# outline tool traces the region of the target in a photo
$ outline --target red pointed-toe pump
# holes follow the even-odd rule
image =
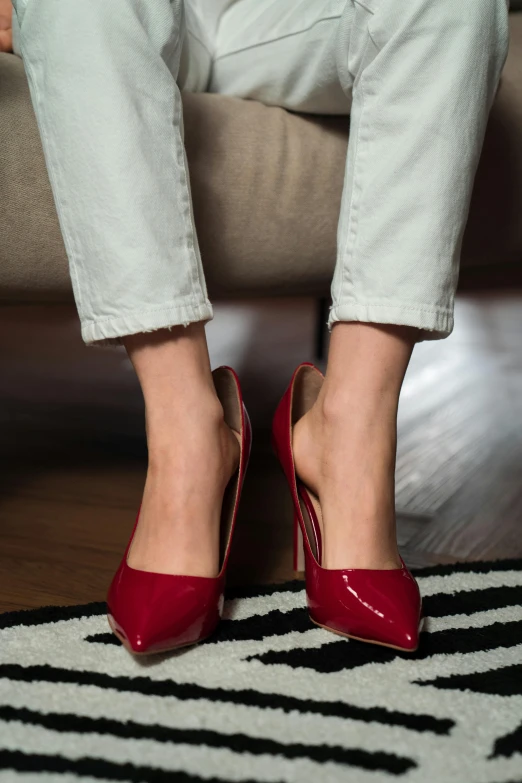
[[[238,378],[231,368],[221,367],[213,372],[214,385],[224,410],[226,423],[240,435],[240,460],[238,470],[228,485],[223,502],[221,522],[222,555],[220,573],[215,577],[204,577],[155,573],[130,568],[127,559],[139,518],[139,513],[127,548],[109,589],[107,600],[109,625],[115,634],[129,651],[135,654],[159,653],[198,643],[213,633],[223,611],[225,578],[241,492],[251,448],[251,426],[243,401]]]
[[[319,501],[296,477],[292,446],[293,426],[312,406],[317,398],[324,379],[320,371],[307,362],[296,369],[290,384],[275,413],[272,435],[273,446],[288,481],[294,505],[294,567],[296,571],[305,570],[307,600],[310,616],[314,623],[342,636],[411,652],[417,650],[421,617],[421,599],[417,583],[403,562],[401,568],[389,570],[353,569],[326,569],[321,566],[322,552],[321,531],[318,518]]]

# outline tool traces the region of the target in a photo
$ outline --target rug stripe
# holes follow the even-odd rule
[[[439,618],[447,615],[464,614],[469,615],[480,611],[503,608],[522,604],[522,585],[515,586],[492,587],[481,590],[463,591],[453,594],[445,594],[441,593],[423,598],[423,605],[425,613],[428,617],[435,617]]]
[[[368,722],[376,722],[420,732],[429,732],[440,735],[448,735],[455,724],[451,719],[442,719],[429,715],[405,713],[378,707],[367,708],[346,704],[341,702],[313,701],[271,693],[264,693],[252,690],[227,690],[219,688],[208,688],[200,685],[179,683],[169,680],[158,681],[143,677],[116,677],[102,673],[71,670],[42,665],[24,667],[18,664],[1,664],[0,669],[0,677],[18,681],[31,682],[36,680],[53,683],[57,682],[93,686],[162,697],[174,697],[180,700],[195,700],[204,699],[213,702],[222,702],[271,709],[279,709],[285,712],[295,711]]]
[[[509,758],[517,753],[521,753],[522,749],[522,722],[513,732],[497,739],[492,753],[489,758],[496,758],[500,756]]]
[[[203,644],[218,644],[222,642],[259,641],[274,636],[283,636],[290,632],[304,633],[314,627],[311,622],[306,608],[302,607],[287,611],[273,610],[263,615],[255,615],[239,620],[222,620],[217,629],[210,639],[206,640]],[[511,587],[497,587],[481,590],[448,594],[438,593],[423,599],[424,612],[427,616],[440,618],[449,615],[464,614],[468,615],[485,609],[492,610],[522,604],[522,584]],[[85,636],[85,641],[89,643],[98,643],[119,646],[120,642],[110,632]]]
[[[314,628],[310,621],[307,609],[304,606],[284,612],[276,609],[261,615],[254,615],[241,620],[223,619],[211,637],[203,643],[204,645],[217,644],[224,642],[251,641],[261,641],[272,636],[282,636],[292,632],[303,633]],[[101,642],[100,635],[86,636],[85,642]],[[111,639],[104,635],[104,643],[114,643]]]
[[[409,660],[424,660],[435,655],[448,655],[474,653],[493,649],[514,647],[522,642],[522,620],[505,623],[494,623],[476,628],[448,629],[431,633],[422,633],[419,648],[415,653],[405,653],[377,645],[351,644],[349,657],[346,653],[346,640],[334,642],[319,648],[296,649],[284,651],[271,651],[251,656],[245,660],[257,660],[268,665],[287,665],[293,668],[301,668],[312,669],[321,673],[330,673],[353,669],[372,663],[388,663],[397,658],[405,658]]]
[[[429,576],[443,576],[447,574],[462,573],[462,574],[473,573],[486,573],[492,571],[499,572],[513,570],[522,571],[522,559],[518,558],[516,559],[497,560],[491,561],[464,562],[452,564],[437,565],[424,568],[412,569],[412,573],[416,576],[420,577]]]
[[[414,681],[417,685],[427,686],[431,685],[441,689],[460,690],[469,690],[475,692],[503,696],[509,696],[522,695],[522,664],[516,664],[495,669],[469,674],[458,674],[445,677],[439,677],[432,680]]]
[[[355,749],[326,745],[283,744],[269,739],[260,739],[241,734],[224,734],[204,729],[175,729],[157,725],[138,724],[132,721],[121,722],[112,719],[100,718],[94,719],[70,714],[46,713],[37,712],[24,708],[0,707],[0,720],[17,722],[39,726],[56,732],[81,734],[92,733],[109,735],[132,740],[151,740],[164,743],[185,744],[218,748],[226,748],[238,754],[269,755],[283,757],[289,760],[304,758],[320,763],[333,762],[341,765],[354,766],[369,770],[379,770],[398,775],[402,774],[416,766],[413,760],[381,751],[371,752],[356,748]]]
[[[69,619],[106,614],[106,602],[94,602],[85,605],[60,607],[52,606],[35,609],[14,611],[0,614],[0,629],[20,625],[29,626]],[[522,571],[522,559],[508,560],[441,565],[420,569],[413,569],[412,572],[422,580],[427,577],[436,576],[450,576],[469,573],[482,574],[493,572]],[[243,599],[268,597],[281,592],[298,592],[304,589],[304,581],[294,581],[277,585],[227,589],[226,596],[227,601],[239,598]]]
[[[105,615],[107,610],[105,602],[94,602],[88,604],[62,607],[58,606],[51,606],[34,609],[0,613],[0,630],[20,626],[27,627],[92,616]],[[428,600],[432,595],[445,596],[487,589],[482,580],[475,580],[476,587],[454,584],[455,578],[460,581],[461,571],[442,571],[442,567],[419,572],[424,600]],[[303,592],[303,607],[305,603],[304,582],[293,582],[262,589],[245,591],[249,593],[240,605],[239,612],[246,612],[245,617],[231,622],[239,622],[250,617],[259,617],[259,599],[276,599],[285,594]],[[522,580],[521,573],[513,570],[513,561],[505,561],[507,568],[500,568],[505,563],[485,564],[492,567],[483,569],[478,567],[483,564],[464,564],[476,567],[466,572],[478,576],[490,573],[492,578],[497,577],[503,572],[516,581],[514,585],[505,585],[505,587],[519,587]],[[227,601],[225,605],[225,617],[230,608],[235,595],[227,595]],[[292,609],[280,612],[286,616]],[[515,561],[520,566],[522,570],[522,561]],[[490,587],[500,587],[504,585],[490,585]],[[432,577],[435,582],[431,585]],[[298,600],[296,596],[293,600]]]
[[[509,570],[507,571],[489,571],[485,573],[476,573],[462,574],[457,572],[444,575],[436,575],[419,578],[419,585],[423,599],[438,594],[448,595],[464,592],[480,591],[492,587],[510,587],[522,585],[522,571]]]
[[[131,781],[131,783],[181,783],[204,783],[228,783],[228,781],[215,777],[204,777],[182,772],[175,772],[147,767],[139,767],[129,763],[121,764],[94,758],[82,758],[73,760],[58,755],[26,754],[20,751],[0,750],[0,769],[8,769],[20,772],[43,772],[59,774],[72,773],[80,776],[119,781]],[[259,783],[251,779],[246,779],[241,783]]]
[[[205,729],[222,734],[243,734],[258,739],[267,739],[286,744],[324,745],[358,748],[371,752],[379,751],[416,759],[428,749],[448,741],[448,735],[435,735],[431,733],[413,733],[401,727],[372,724],[293,711],[289,713],[233,704],[213,703],[204,700],[184,702],[171,698],[164,699],[140,694],[90,688],[68,684],[31,683],[13,682],[5,688],[5,681],[0,681],[1,704],[45,713],[50,712],[61,714],[73,712],[77,715],[93,719],[104,718],[124,723],[130,721],[148,725],[158,724],[166,728],[196,730]],[[62,753],[61,747],[4,744],[0,735],[0,746],[32,752]],[[420,699],[427,697],[430,703],[437,698],[435,690],[429,695],[418,690]],[[81,755],[98,755],[118,761],[123,759],[94,753],[87,747]],[[154,760],[130,758],[124,760],[155,765]],[[449,717],[448,710],[435,712],[439,717]],[[11,724],[12,729],[19,731],[22,724]],[[199,774],[198,768],[180,767]],[[4,730],[9,730],[9,725],[0,723]],[[312,763],[304,759],[307,766]],[[128,742],[129,747],[136,743]]]
[[[68,606],[49,606],[36,609],[7,612],[0,614],[0,630],[17,626],[23,626],[27,627],[73,619],[107,614],[106,602],[93,602],[88,604]]]

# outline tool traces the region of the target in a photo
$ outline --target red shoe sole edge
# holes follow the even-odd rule
[[[417,651],[419,646],[418,643],[415,648],[405,648],[390,644],[360,637],[345,633],[321,624],[315,621],[310,614],[310,619],[313,624],[329,632],[344,638],[350,639],[365,643],[397,650],[402,652],[413,653]],[[419,624],[419,633],[420,633],[424,624],[424,618],[422,618]]]
[[[144,651],[142,652],[133,650],[124,637],[122,637],[112,624],[109,615],[107,615],[107,620],[110,628],[115,637],[118,639],[127,652],[136,657],[149,657],[153,655],[160,655],[195,646],[210,637],[205,637],[195,642],[178,645],[159,650],[149,651]]]

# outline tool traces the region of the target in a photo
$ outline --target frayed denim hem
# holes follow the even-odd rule
[[[453,330],[454,322],[453,311],[445,308],[432,308],[420,306],[412,306],[408,304],[353,303],[337,304],[331,308],[328,323],[328,327],[330,331],[335,323],[355,321],[368,323],[402,325],[417,328],[419,332],[418,341],[428,340],[443,339],[449,336]]]
[[[192,323],[210,321],[214,315],[210,302],[205,301],[196,306],[186,305],[155,307],[150,309],[136,310],[130,313],[112,318],[105,318],[89,321],[82,321],[82,338],[87,345],[101,346],[120,345],[122,337],[134,334],[152,332],[161,329],[169,329],[175,326],[187,326]]]

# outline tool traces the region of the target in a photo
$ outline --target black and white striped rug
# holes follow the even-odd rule
[[[412,656],[336,637],[308,622],[302,582],[235,595],[226,603],[225,618],[216,637],[202,645],[160,658],[134,660],[107,632],[104,604],[0,614],[0,781],[113,781],[210,782],[348,781],[383,783],[394,780],[416,783],[515,783],[522,780],[522,560],[432,568],[418,573],[428,617],[419,652]]]

